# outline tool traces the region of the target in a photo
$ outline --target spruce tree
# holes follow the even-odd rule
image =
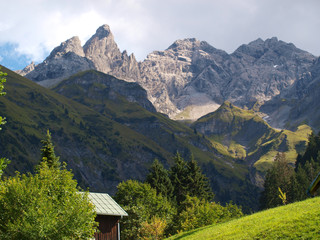
[[[188,188],[187,184],[188,178],[187,173],[188,175],[187,165],[183,158],[182,158],[178,152],[177,152],[174,158],[174,164],[170,169],[170,176],[171,182],[173,186],[173,195],[175,198],[178,205],[185,200],[187,195],[188,195]]]
[[[51,139],[51,135],[48,129],[47,131],[46,138],[45,140],[41,140],[42,145],[43,145],[41,149],[41,161],[46,162],[49,167],[55,168],[59,168],[60,166],[60,164],[59,157],[56,156],[54,151],[54,147]]]
[[[159,161],[158,159],[155,159],[149,171],[149,173],[146,178],[146,183],[149,183],[152,188],[156,189],[157,193],[161,193],[163,197],[171,198],[172,196],[173,188],[168,172],[164,167]]]
[[[199,198],[199,199],[203,199],[209,201],[213,199],[214,195],[211,188],[207,177],[202,173],[201,169],[197,163],[194,159],[193,154],[191,158],[191,159],[187,164],[187,180],[188,192],[189,196],[195,196]]]

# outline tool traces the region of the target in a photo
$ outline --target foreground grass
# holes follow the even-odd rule
[[[248,216],[222,224],[210,226],[179,234],[168,239],[177,239],[185,240],[192,239],[206,239],[204,240],[213,239],[320,239],[320,197],[312,199],[264,211]]]

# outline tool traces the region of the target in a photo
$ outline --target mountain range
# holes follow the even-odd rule
[[[172,119],[195,120],[204,115],[215,110],[225,101],[229,101],[239,107],[250,108],[257,102],[262,104],[270,100],[294,84],[304,74],[308,73],[317,60],[315,56],[297,48],[291,43],[286,43],[275,38],[264,40],[258,39],[248,44],[244,44],[231,54],[213,47],[206,42],[195,39],[185,39],[176,41],[164,51],[155,51],[149,54],[145,60],[138,63],[133,54],[129,56],[126,51],[120,52],[108,25],[103,25],[97,29],[96,33],[82,46],[78,37],[73,37],[54,49],[44,62],[34,66],[29,66],[19,73],[44,86],[53,86],[63,79],[83,70],[94,69],[114,76],[118,78],[139,83],[147,91],[149,99],[158,111],[168,115]],[[273,121],[277,127],[278,122]]]
[[[225,202],[232,200],[246,208],[257,209],[257,196],[263,184],[264,177],[277,152],[285,152],[290,162],[294,163],[297,154],[304,151],[309,134],[320,129],[317,91],[320,79],[320,60],[311,54],[275,38],[265,40],[259,39],[241,46],[231,54],[213,47],[206,42],[191,38],[176,41],[164,51],[153,51],[143,62],[138,62],[135,57],[119,50],[108,25],[102,25],[82,47],[78,37],[73,37],[54,49],[42,63],[30,65],[18,72],[22,77],[7,69],[8,77],[6,86],[7,96],[0,99],[0,115],[7,116],[7,123],[1,133],[1,153],[14,160],[7,170],[10,175],[16,170],[23,172],[31,171],[39,158],[40,141],[47,129],[51,130],[57,152],[73,171],[81,185],[95,191],[106,191],[112,194],[119,182],[131,178],[143,180],[152,161],[157,157],[167,168],[171,165],[173,156],[178,150],[186,160],[193,154],[209,179],[218,201]]]

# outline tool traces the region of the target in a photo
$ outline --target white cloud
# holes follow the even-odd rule
[[[162,50],[166,48],[174,41],[179,38],[194,37],[208,42],[215,47],[231,52],[235,50],[240,44],[247,43],[259,37],[264,39],[275,36],[284,41],[292,42],[301,48],[309,51],[314,54],[319,55],[320,51],[318,40],[320,36],[318,29],[320,25],[320,18],[317,13],[320,8],[320,1],[314,0],[305,1],[293,0],[217,0],[213,1],[209,0],[108,0],[57,0],[53,1],[47,0],[8,0],[1,14],[0,27],[0,43],[10,42],[18,44],[17,51],[22,54],[26,54],[36,61],[41,61],[51,50],[62,42],[76,35],[80,37],[82,44],[103,24],[109,24],[121,51],[127,49],[129,53],[134,52],[140,61],[149,53],[154,50]]]

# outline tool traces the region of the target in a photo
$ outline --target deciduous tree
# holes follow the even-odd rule
[[[14,177],[10,177],[1,182],[0,187],[0,239],[18,240],[23,239],[27,240],[44,239],[60,240],[65,239],[87,239],[93,236],[96,225],[95,219],[96,215],[94,206],[91,203],[86,193],[80,193],[76,182],[73,178],[73,174],[67,170],[65,166],[57,168],[48,165],[48,161],[41,161],[34,175],[30,174],[18,174]]]

